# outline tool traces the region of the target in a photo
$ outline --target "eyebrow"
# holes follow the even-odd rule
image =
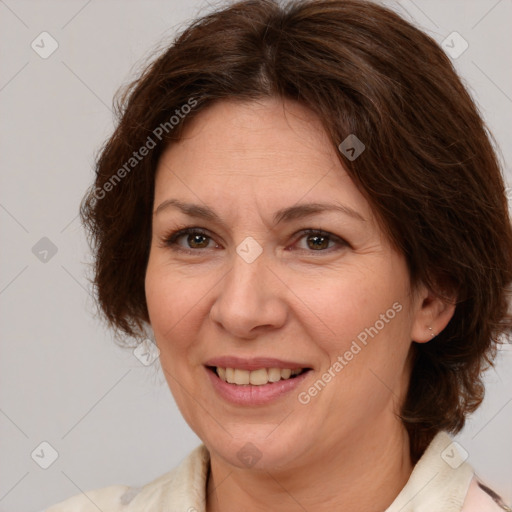
[[[274,225],[284,222],[289,222],[298,219],[329,211],[336,211],[351,217],[362,222],[366,222],[365,218],[355,210],[345,205],[332,203],[309,203],[296,205],[278,210],[274,215],[273,220]],[[217,223],[225,227],[225,223],[215,211],[209,207],[190,203],[183,202],[177,199],[167,199],[160,204],[154,212],[154,216],[169,208],[176,208],[186,215],[193,217],[200,218]]]

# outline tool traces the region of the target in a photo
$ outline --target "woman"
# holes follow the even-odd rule
[[[149,325],[159,348],[162,370],[184,418],[203,442],[178,468],[141,488],[114,486],[75,496],[47,511],[230,511],[234,510],[461,511],[511,510],[478,479],[448,434],[458,432],[483,399],[482,371],[491,363],[501,337],[511,332],[506,291],[512,280],[512,234],[502,176],[482,120],[444,52],[430,38],[387,9],[361,0],[294,1],[284,8],[268,0],[239,2],[193,23],[125,92],[117,129],[98,157],[96,181],[82,204],[82,218],[89,229],[96,257],[95,276],[99,305],[116,332],[142,339]]]

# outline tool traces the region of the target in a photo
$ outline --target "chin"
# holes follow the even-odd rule
[[[297,464],[297,459],[306,451],[304,431],[298,428],[292,430],[288,424],[282,428],[275,424],[259,425],[258,426],[245,424],[237,427],[238,433],[231,436],[225,432],[220,438],[213,438],[209,436],[200,436],[210,452],[221,458],[227,463],[238,468],[270,471],[288,466],[291,468]]]

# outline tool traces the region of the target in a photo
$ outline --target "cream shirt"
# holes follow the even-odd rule
[[[462,460],[461,456],[447,433],[439,432],[413,469],[409,479],[405,486],[385,512],[501,512],[505,510],[512,511],[496,498],[497,502],[486,492],[480,488],[471,466]],[[140,488],[136,488],[120,485],[105,487],[74,496],[49,508],[44,512],[146,512],[205,512],[205,498],[207,478],[209,469],[209,453],[204,445],[200,445],[187,456],[178,467]]]

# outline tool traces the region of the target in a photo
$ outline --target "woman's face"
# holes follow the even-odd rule
[[[250,103],[221,101],[201,112],[187,128],[183,139],[166,150],[160,160],[156,177],[152,241],[145,283],[150,320],[160,352],[162,368],[176,401],[187,422],[215,456],[237,466],[293,467],[352,447],[365,438],[373,442],[398,428],[397,412],[409,379],[408,355],[412,339],[429,335],[422,315],[422,294],[411,292],[405,259],[392,248],[373,216],[369,204],[350,179],[315,114],[296,102],[269,99]],[[186,228],[192,231],[173,238],[174,232]]]

